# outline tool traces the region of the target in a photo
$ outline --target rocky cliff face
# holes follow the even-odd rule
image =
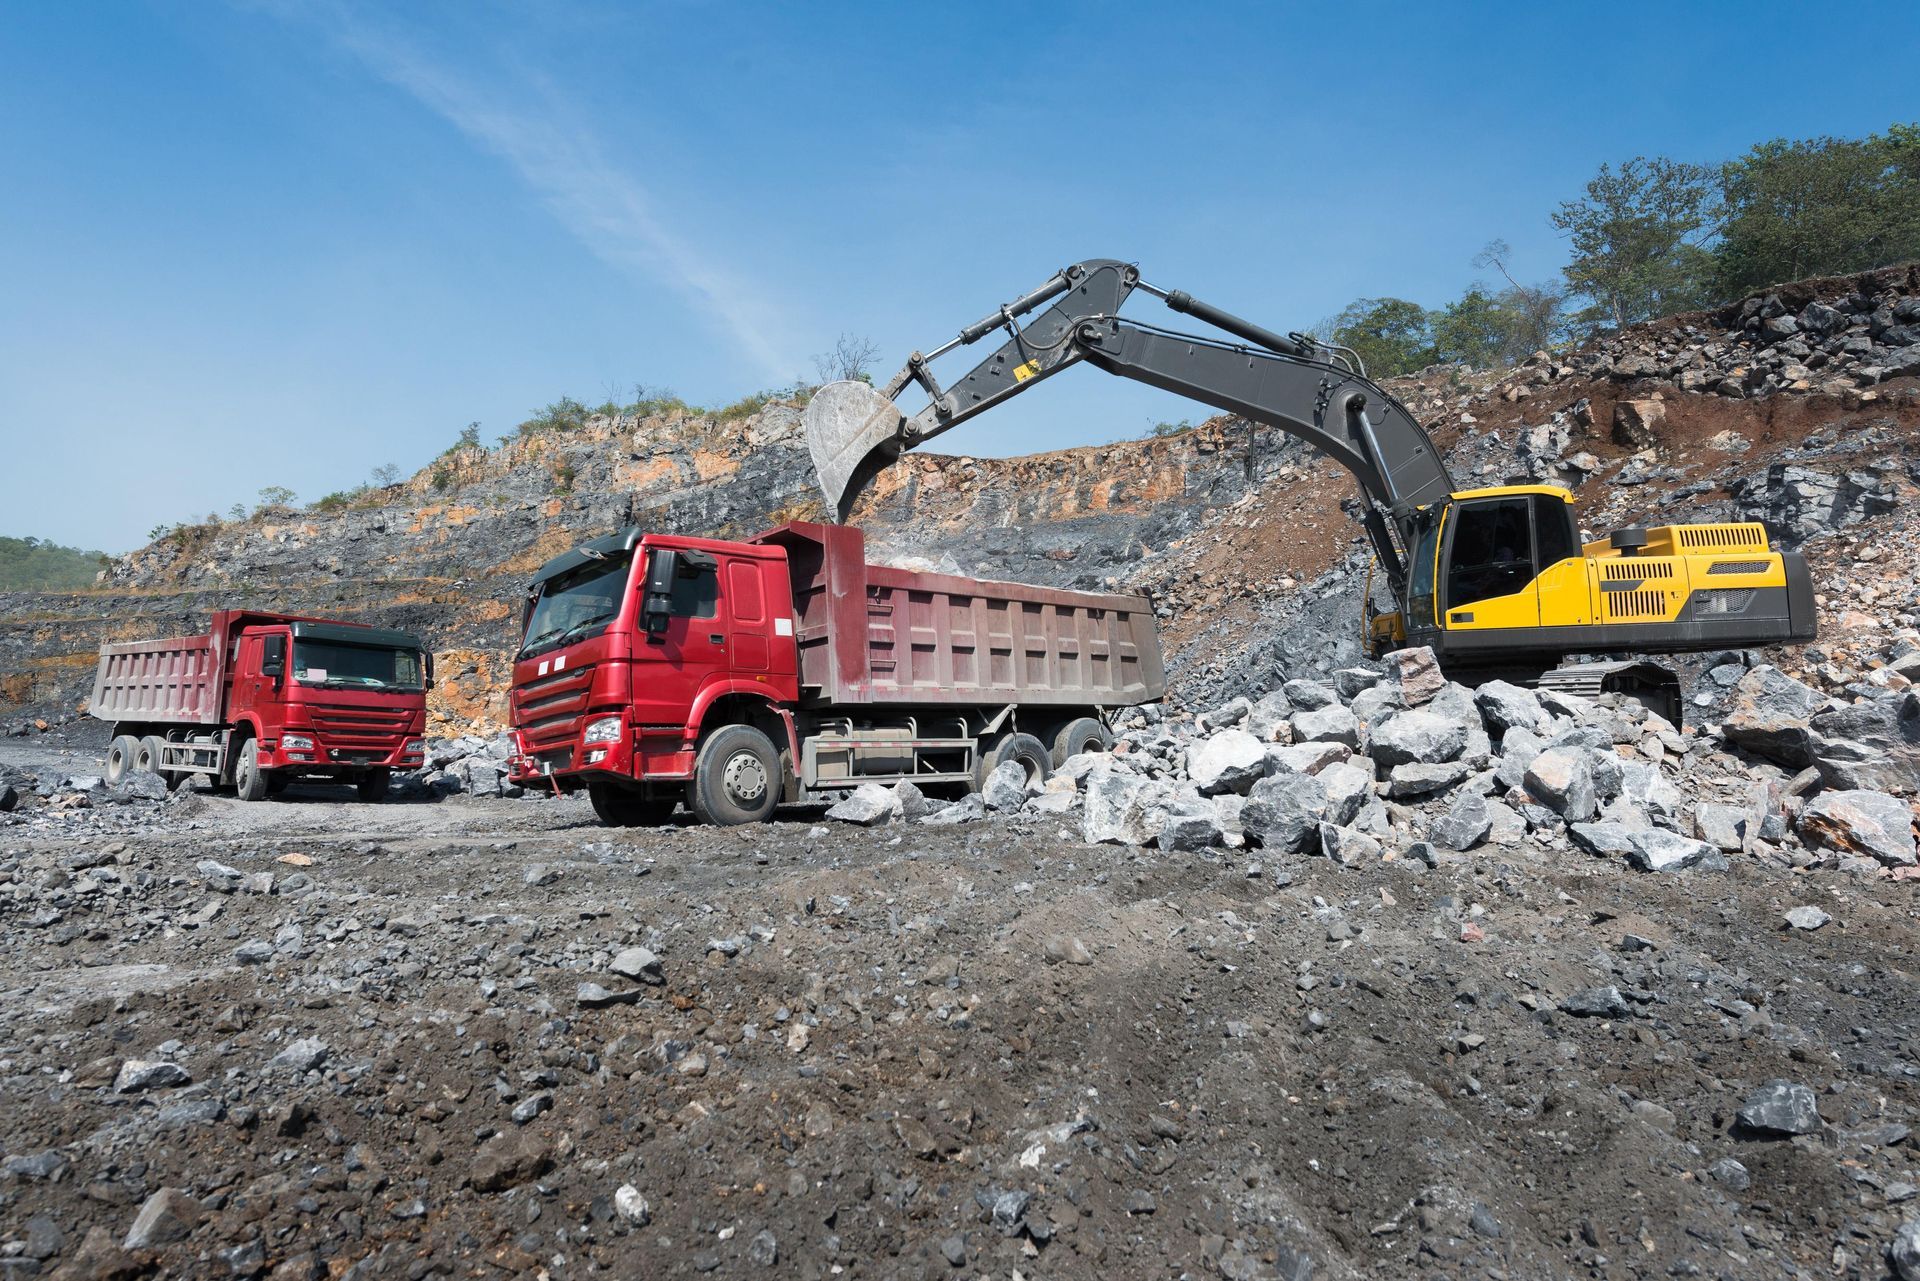
[[[1759,518],[1815,560],[1827,598],[1832,642],[1783,662],[1803,675],[1846,657],[1851,637],[1914,623],[1913,500],[1920,486],[1920,268],[1788,285],[1726,308],[1642,325],[1563,356],[1542,355],[1499,378],[1442,367],[1390,385],[1441,442],[1461,486],[1528,478],[1567,484],[1585,501],[1590,529],[1663,519]],[[424,631],[441,656],[435,715],[444,731],[497,722],[507,654],[530,570],[587,536],[628,525],[725,537],[821,513],[802,440],[800,405],[776,403],[741,421],[698,416],[592,419],[582,430],[450,453],[411,478],[343,510],[286,512],[251,521],[190,528],[121,559],[92,592],[0,595],[0,715],[69,715],[85,696],[99,643],[198,628],[211,608],[241,604],[337,615]],[[1004,459],[913,454],[880,479],[857,515],[877,556],[926,560],[967,573],[1077,587],[1151,590],[1165,625],[1176,696],[1199,703],[1332,670],[1356,657],[1365,566],[1346,473],[1273,430],[1222,417],[1175,436]]]

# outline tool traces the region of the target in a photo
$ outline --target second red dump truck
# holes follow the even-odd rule
[[[511,690],[514,781],[569,792],[585,788],[601,821],[615,826],[663,823],[682,800],[705,822],[735,824],[767,820],[781,801],[899,780],[950,788],[978,787],[997,764],[1017,760],[1036,779],[1074,753],[1109,745],[1108,710],[1159,699],[1166,684],[1151,606],[1144,597],[1077,592],[905,570],[867,563],[859,529],[796,521],[740,542],[625,532],[594,540],[545,564],[531,588]]]
[[[89,713],[115,726],[105,773],[111,785],[138,769],[153,770],[174,787],[196,775],[233,787],[243,800],[260,800],[296,780],[351,784],[366,802],[385,797],[393,770],[419,768],[424,762],[425,692],[431,678],[431,657],[414,634],[331,620],[240,610],[216,611],[205,634],[102,646]]]

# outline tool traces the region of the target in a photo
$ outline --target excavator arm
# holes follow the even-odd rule
[[[807,411],[807,439],[827,508],[843,521],[875,474],[906,452],[1078,362],[1169,391],[1296,435],[1352,472],[1368,505],[1362,519],[1397,600],[1405,597],[1404,547],[1411,546],[1425,506],[1446,500],[1454,487],[1431,437],[1398,401],[1366,377],[1355,357],[1301,335],[1278,335],[1180,292],[1162,290],[1142,281],[1133,264],[1093,259],[1061,270],[1038,288],[980,320],[928,356],[916,352],[896,376],[878,389],[861,382],[836,382],[818,390]],[[1240,340],[1178,333],[1122,318],[1116,313],[1136,287]],[[948,388],[931,374],[932,360],[999,330],[1007,334],[1000,347]],[[928,395],[929,405],[909,418],[894,402],[913,385]]]

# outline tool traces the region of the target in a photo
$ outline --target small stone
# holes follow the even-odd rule
[[[967,1253],[964,1238],[957,1233],[943,1239],[940,1244],[941,1253],[951,1267],[958,1268],[964,1266],[967,1260]]]
[[[624,1220],[637,1227],[646,1226],[651,1220],[651,1209],[648,1200],[632,1184],[623,1184],[616,1191],[614,1198],[615,1209]]]
[[[651,985],[664,985],[661,958],[648,948],[636,946],[623,949],[614,956],[609,966],[613,973]]]
[[[141,1092],[152,1089],[172,1088],[189,1084],[193,1080],[187,1070],[176,1063],[165,1061],[130,1060],[123,1062],[116,1076],[113,1087],[116,1093],[124,1094]]]
[[[770,1231],[762,1230],[750,1240],[747,1249],[748,1261],[759,1267],[772,1267],[777,1263],[779,1256],[777,1240]]]
[[[515,1124],[524,1125],[553,1108],[553,1095],[548,1092],[540,1092],[521,1101],[511,1110],[510,1117]]]
[[[1001,762],[987,777],[979,793],[989,810],[1008,811],[1019,809],[1026,801],[1027,771],[1020,762],[1010,760]]]
[[[330,1048],[326,1042],[317,1038],[301,1038],[289,1044],[269,1062],[270,1068],[298,1073],[303,1073],[319,1067],[329,1054]]]
[[[1708,1170],[1708,1174],[1717,1182],[1733,1191],[1746,1191],[1751,1185],[1751,1175],[1747,1168],[1739,1161],[1731,1157],[1726,1157],[1716,1161]]]
[[[1900,1281],[1920,1281],[1920,1220],[1909,1220],[1901,1226],[1890,1243],[1887,1252],[1888,1260]]]
[[[523,884],[530,887],[543,887],[552,885],[560,879],[561,873],[560,869],[544,864],[535,863],[525,867],[522,877]]]
[[[1043,941],[1043,955],[1047,962],[1055,964],[1091,965],[1093,958],[1085,942],[1077,936],[1053,935]]]
[[[862,783],[825,813],[828,819],[863,826],[874,826],[885,823],[895,816],[895,809],[898,799],[890,790],[876,783]]]
[[[1817,906],[1803,905],[1789,910],[1784,917],[1786,924],[1793,929],[1807,931],[1816,930],[1829,923],[1832,919],[1831,915]]]
[[[163,1188],[150,1195],[142,1205],[123,1243],[125,1250],[142,1250],[179,1241],[186,1238],[206,1215],[201,1204],[182,1190],[171,1188]]]
[[[639,989],[612,991],[596,982],[587,981],[577,984],[576,999],[579,1004],[590,1009],[618,1004],[629,1004],[639,1001],[644,993]]]
[[[269,941],[256,939],[241,944],[233,953],[235,961],[241,965],[252,965],[263,964],[271,960],[275,954],[273,946]]]
[[[1143,1189],[1129,1192],[1125,1202],[1125,1212],[1130,1216],[1153,1215],[1157,1209],[1157,1203],[1152,1193]]]
[[[518,1185],[546,1172],[552,1165],[551,1151],[545,1141],[531,1131],[513,1130],[496,1136],[481,1147],[470,1168],[470,1180],[476,1190],[484,1192],[501,1191]]]
[[[1744,1130],[1760,1136],[1781,1137],[1813,1133],[1822,1127],[1814,1093],[1806,1086],[1782,1080],[1770,1081],[1751,1095],[1737,1112],[1736,1119]]]
[[[1631,1010],[1618,988],[1609,985],[1580,990],[1562,1001],[1558,1007],[1561,1011],[1577,1017],[1620,1018],[1628,1016]]]

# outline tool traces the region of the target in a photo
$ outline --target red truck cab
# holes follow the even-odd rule
[[[424,763],[425,691],[430,682],[431,658],[415,634],[332,620],[233,610],[216,612],[206,634],[103,646],[89,715],[115,723],[106,766],[110,783],[134,769],[153,769],[173,786],[196,774],[234,785],[242,799],[261,799],[297,780],[352,784],[366,801],[385,796],[393,769],[417,768]]]

